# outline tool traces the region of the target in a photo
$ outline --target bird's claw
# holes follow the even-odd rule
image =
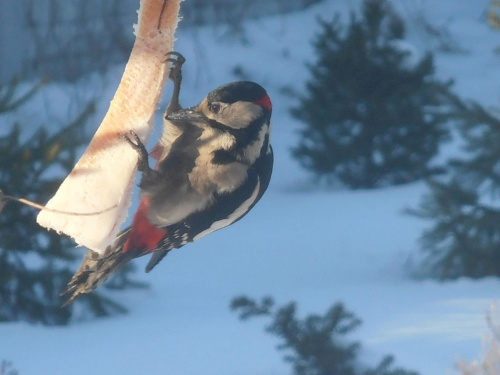
[[[170,68],[169,75],[169,79],[173,82],[174,86],[171,100],[166,110],[165,116],[173,112],[180,110],[181,108],[179,101],[179,96],[182,79],[182,66],[186,60],[180,53],[173,51],[166,53],[167,58],[164,62],[169,62],[172,64]]]
[[[182,78],[182,66],[185,62],[186,60],[183,55],[178,52],[172,51],[171,51],[166,54],[168,56],[165,61],[165,62],[169,62],[173,64],[172,65],[169,72],[169,78],[175,83],[179,83],[179,85]],[[174,56],[175,57],[170,57],[170,56]]]
[[[166,53],[166,56],[173,56],[177,58],[178,59],[170,58],[170,57],[165,60],[166,63],[168,61],[182,65],[186,60],[182,54],[178,52],[174,51],[171,51]]]
[[[144,145],[141,141],[139,137],[134,131],[130,130],[130,136],[135,140],[133,140],[128,136],[122,133],[118,133],[118,137],[124,140],[137,152],[139,157],[138,164],[138,169],[141,173],[149,169],[148,153]]]

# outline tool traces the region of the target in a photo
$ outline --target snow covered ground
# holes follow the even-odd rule
[[[283,94],[283,86],[299,91],[308,75],[304,63],[313,59],[310,41],[317,29],[316,16],[330,18],[335,11],[347,12],[358,8],[359,0],[326,1],[304,12],[250,22],[245,27],[248,43],[243,46],[224,38],[224,28],[179,31],[176,49],[187,57],[182,99],[185,106],[195,105],[212,88],[237,78],[231,72],[239,65],[249,77],[267,88],[273,101],[273,144],[276,156],[275,172],[268,192],[254,210],[242,221],[171,254],[151,274],[139,276],[151,285],[151,289],[114,293],[113,297],[131,309],[128,315],[58,327],[31,326],[25,323],[0,324],[0,359],[9,359],[21,375],[38,374],[171,374],[175,375],[204,374],[278,375],[291,372],[275,348],[277,340],[263,332],[264,322],[258,320],[242,323],[228,309],[230,298],[242,294],[257,297],[273,295],[278,304],[298,300],[301,314],[321,313],[338,300],[363,320],[363,325],[349,338],[362,341],[364,362],[373,365],[386,354],[394,354],[398,365],[420,371],[421,375],[454,374],[454,365],[458,358],[473,359],[481,355],[483,334],[488,333],[484,315],[498,298],[499,280],[492,278],[476,281],[462,279],[452,282],[417,281],[408,277],[407,266],[418,254],[417,238],[427,223],[401,213],[404,208],[417,205],[426,187],[421,183],[372,191],[323,190],[311,188],[307,175],[290,156],[289,148],[297,143],[297,122],[287,113],[294,100]],[[436,49],[436,63],[439,77],[456,79],[455,89],[462,96],[497,106],[500,90],[500,55],[493,52],[500,44],[500,32],[489,28],[483,17],[489,0],[455,0],[452,7],[446,0],[394,0],[395,7],[410,23],[410,41],[420,53],[437,47],[437,42],[423,32],[416,15],[423,14],[431,24],[446,28],[464,52],[450,55]],[[67,105],[64,92],[68,87],[58,87],[40,101],[39,109]],[[104,92],[102,116],[120,77],[120,67],[113,71],[99,89]],[[141,259],[136,262],[143,268],[148,259]]]

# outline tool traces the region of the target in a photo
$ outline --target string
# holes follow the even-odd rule
[[[116,204],[103,210],[94,212],[83,213],[66,211],[49,208],[37,203],[24,198],[19,198],[11,196],[4,195],[0,189],[0,212],[3,207],[7,201],[15,201],[21,203],[39,210],[43,210],[54,213],[58,214],[62,214],[74,216],[93,216],[102,214],[111,210],[119,206]]]

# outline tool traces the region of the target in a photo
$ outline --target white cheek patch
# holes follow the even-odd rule
[[[257,198],[260,188],[260,179],[258,179],[256,186],[250,197],[246,200],[232,213],[226,218],[215,222],[206,230],[201,232],[192,239],[195,241],[204,236],[215,231],[223,228],[231,224],[240,218],[247,213],[250,208]]]
[[[260,106],[250,102],[238,101],[224,108],[220,115],[216,117],[217,121],[224,125],[234,129],[241,129],[246,127],[252,122],[261,116],[262,116],[263,109]]]

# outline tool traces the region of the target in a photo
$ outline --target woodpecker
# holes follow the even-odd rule
[[[151,271],[173,248],[179,248],[204,236],[234,223],[247,214],[261,198],[269,185],[273,166],[273,154],[270,139],[272,104],[266,90],[258,84],[250,81],[238,81],[221,86],[212,91],[197,106],[183,109],[179,102],[184,57],[176,52],[169,52],[166,61],[171,63],[169,74],[174,86],[171,100],[165,112],[163,132],[159,141],[151,153],[151,157],[157,159],[155,167],[150,169],[147,150],[135,133],[116,135],[138,152],[138,171],[142,173],[139,185],[141,200],[131,225],[120,232],[114,242],[101,254],[89,249],[81,266],[61,294],[69,297],[65,305],[73,302],[78,296],[91,292],[132,259],[152,253],[145,272]]]

